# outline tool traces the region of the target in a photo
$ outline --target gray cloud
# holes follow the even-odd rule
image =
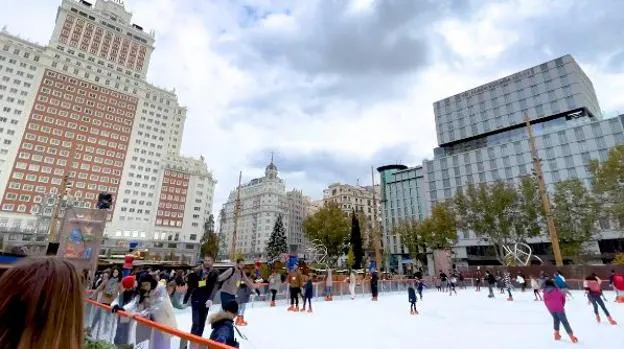
[[[292,149],[281,149],[276,151],[275,163],[282,175],[290,173],[304,172],[308,180],[324,187],[330,183],[340,181],[346,183],[354,183],[359,177],[362,183],[370,183],[370,166],[377,167],[389,163],[401,163],[412,164],[411,145],[406,143],[401,143],[393,146],[377,150],[372,156],[364,157],[356,157],[333,152],[324,151],[305,153]],[[249,165],[258,168],[264,168],[268,163],[266,154],[268,154],[273,150],[265,149],[252,154],[248,158]]]

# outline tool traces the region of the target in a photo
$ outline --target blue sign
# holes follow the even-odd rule
[[[292,270],[291,271],[297,268],[298,261],[298,257],[296,256],[290,255],[292,256],[289,256],[287,267],[288,265],[288,270]]]
[[[376,270],[376,261],[371,261],[369,265],[369,272],[372,272]]]
[[[140,242],[134,241],[130,242],[129,243],[129,248],[132,249],[136,249],[138,247],[139,243]]]

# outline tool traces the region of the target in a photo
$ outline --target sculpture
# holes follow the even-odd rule
[[[544,261],[540,258],[532,254],[532,248],[527,244],[522,242],[518,242],[513,245],[513,250],[509,245],[504,245],[503,248],[505,251],[505,256],[503,257],[503,261],[505,266],[511,266],[515,265],[526,266],[530,265],[531,258],[536,258],[542,265]]]
[[[318,264],[326,264],[327,256],[328,252],[326,247],[322,244],[320,240],[312,240],[310,247],[307,248],[305,253],[308,258]]]

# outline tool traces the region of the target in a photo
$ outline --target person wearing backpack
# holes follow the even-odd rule
[[[214,261],[213,257],[209,256],[205,256],[202,265],[197,269],[190,273],[188,277],[188,288],[183,300],[183,304],[187,304],[189,299],[191,300],[192,320],[191,334],[193,334],[201,337],[203,334],[207,317],[209,312],[209,309],[212,305],[214,296],[217,291],[219,272],[213,267]]]
[[[555,341],[561,340],[560,327],[562,324],[573,343],[578,343],[578,338],[574,336],[573,331],[570,325],[565,312],[565,306],[566,296],[560,289],[555,286],[555,282],[549,278],[544,284],[543,298],[545,306],[550,313],[553,319],[554,331],[554,337]]]
[[[250,289],[255,291],[259,297],[260,293],[256,286],[246,275],[243,270],[244,266],[244,260],[239,258],[236,262],[236,266],[225,271],[218,276],[218,281],[222,282],[220,298],[222,306],[232,301],[236,300],[236,297],[240,283],[244,282]]]
[[[586,277],[584,283],[584,287],[587,292],[587,296],[590,302],[593,306],[597,322],[601,322],[598,306],[600,306],[607,317],[608,320],[611,325],[616,325],[617,323],[611,316],[606,307],[602,298],[602,294],[601,281],[594,272],[590,276]]]

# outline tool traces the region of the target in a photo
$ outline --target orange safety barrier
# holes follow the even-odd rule
[[[119,311],[115,312],[120,316],[129,318],[145,326],[149,327],[176,337],[180,338],[180,348],[186,348],[186,343],[191,343],[201,348],[214,349],[233,349],[232,347],[201,337],[188,333],[179,330],[142,317],[137,315],[133,315],[124,311]],[[91,299],[86,299],[87,302],[110,312],[112,308],[107,305],[99,303]]]

